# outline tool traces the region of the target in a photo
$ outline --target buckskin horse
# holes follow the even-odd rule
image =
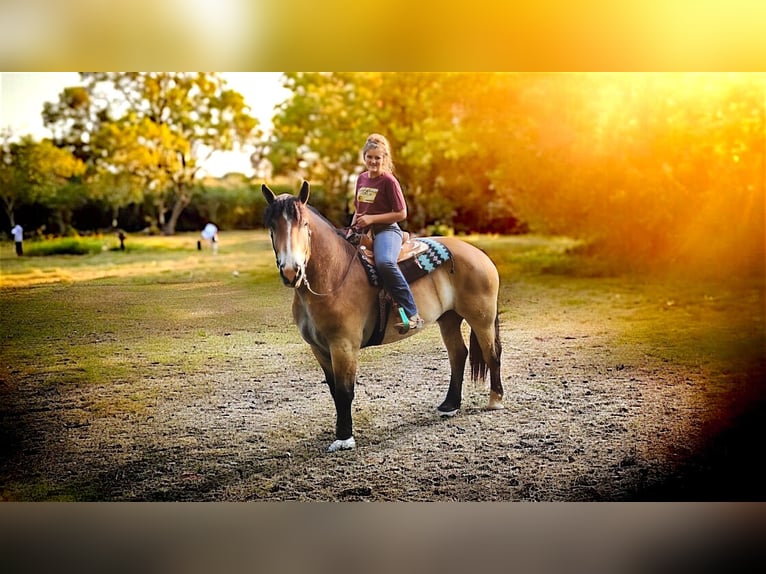
[[[292,306],[293,318],[303,338],[309,345],[323,372],[336,408],[336,439],[328,448],[329,452],[355,448],[351,411],[360,349],[366,346],[396,342],[412,335],[412,330],[402,334],[395,324],[398,317],[394,309],[389,310],[385,330],[381,329],[379,294],[380,288],[372,285],[356,247],[343,236],[340,230],[308,205],[309,183],[304,181],[298,195],[282,194],[278,196],[266,185],[262,184],[262,192],[268,203],[264,216],[264,222],[269,231],[279,273],[284,284],[295,289]],[[498,299],[499,275],[492,261],[482,250],[455,237],[428,238],[448,249],[452,262],[438,267],[410,285],[420,314],[426,325],[437,322],[449,357],[451,376],[446,398],[436,409],[443,416],[452,416],[460,409],[466,361],[469,357],[472,380],[485,380],[487,371],[490,377],[489,410],[502,409],[503,388],[500,377],[501,343],[499,335]],[[463,319],[470,325],[470,351],[466,346],[461,331]]]

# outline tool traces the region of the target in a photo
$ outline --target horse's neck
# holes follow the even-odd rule
[[[341,237],[330,225],[319,219],[312,217],[311,255],[307,267],[307,276],[312,286],[316,291],[320,288],[328,289],[335,288],[347,272],[352,259],[356,255],[349,242]]]

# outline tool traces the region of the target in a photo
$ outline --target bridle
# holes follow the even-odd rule
[[[308,291],[312,294],[319,297],[325,297],[332,294],[343,286],[353,266],[354,260],[359,256],[360,245],[356,245],[354,252],[351,257],[347,267],[339,284],[324,293],[317,292],[311,287],[305,267],[311,254],[311,246],[312,234],[311,227],[307,225],[307,231],[309,247],[309,256],[301,266],[300,271],[300,276]]]

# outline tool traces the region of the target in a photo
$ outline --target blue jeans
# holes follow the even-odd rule
[[[395,300],[404,310],[409,318],[419,313],[409,286],[397,264],[397,260],[402,244],[402,233],[397,224],[392,224],[376,231],[374,235],[373,251],[376,267],[383,284]]]

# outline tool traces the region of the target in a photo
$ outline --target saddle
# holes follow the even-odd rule
[[[406,280],[410,284],[433,271],[442,264],[451,259],[451,252],[441,243],[429,238],[415,238],[408,232],[403,232],[403,238],[402,247],[397,258],[397,262]],[[373,286],[380,286],[380,282],[375,264],[373,245],[373,239],[369,233],[361,234],[348,230],[344,237],[353,244],[359,246],[359,257],[368,275],[368,279]]]
[[[415,257],[427,251],[429,245],[413,238],[409,232],[403,232],[403,238],[401,250],[397,258],[397,264]],[[368,235],[364,233],[360,245],[360,253],[373,267],[375,263],[372,238]]]
[[[432,272],[441,265],[452,258],[451,252],[440,242],[430,238],[413,238],[408,232],[403,232],[403,239],[402,248],[397,259],[399,267],[408,283],[412,283]],[[369,235],[356,234],[349,232],[345,236],[351,243],[359,246],[358,253],[371,285],[378,287],[379,311],[376,323],[376,327],[370,339],[364,343],[363,347],[379,345],[384,337],[388,316],[395,303],[393,299],[385,289],[381,287],[381,282],[375,264],[372,239]],[[454,272],[454,261],[451,272]]]

